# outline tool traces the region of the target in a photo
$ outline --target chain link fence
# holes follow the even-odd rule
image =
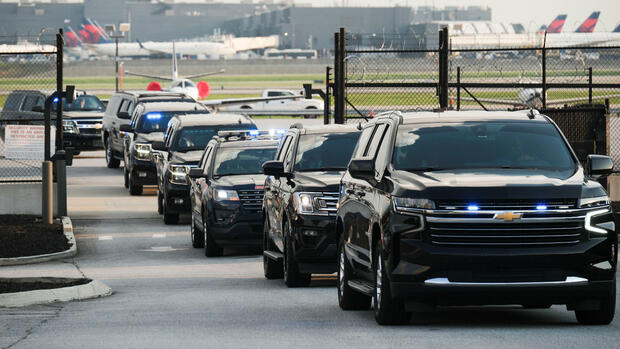
[[[41,182],[41,165],[43,158],[43,147],[32,142],[37,140],[39,145],[43,144],[41,140],[45,133],[43,127],[43,112],[45,96],[56,90],[56,59],[57,55],[56,42],[56,36],[51,34],[46,34],[37,36],[7,37],[0,37],[0,183]],[[34,125],[38,127],[29,127]]]

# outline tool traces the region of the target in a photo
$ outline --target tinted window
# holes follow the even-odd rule
[[[262,164],[274,158],[277,149],[275,146],[268,148],[220,148],[215,156],[214,171],[213,175],[219,176],[232,175],[255,174],[262,174]]]
[[[366,148],[363,154],[363,157],[366,157],[373,158],[376,153],[377,148],[383,136],[386,126],[385,124],[381,124],[376,126],[369,144]]]
[[[354,157],[362,157],[365,150],[368,142],[371,136],[374,129],[374,127],[366,127],[362,132],[354,152]]]
[[[346,170],[354,148],[358,140],[360,134],[356,132],[352,133],[343,133],[321,134],[302,135],[299,140],[295,165],[295,171],[301,171],[340,170]]]
[[[289,146],[293,137],[291,136],[286,136],[280,148],[280,151],[276,160],[281,161],[283,161],[286,154]]]
[[[395,169],[418,171],[428,171],[446,169],[514,168],[515,169],[535,169],[574,172],[575,163],[566,145],[556,128],[552,124],[516,123],[486,123],[415,125],[403,125],[399,127],[392,160]]]
[[[134,127],[135,131],[139,133],[162,132],[166,131],[168,124],[171,118],[175,115],[179,113],[178,111],[171,111],[169,112],[149,112],[143,115],[141,115],[136,119]]]
[[[104,111],[105,107],[98,97],[91,95],[82,95],[77,98],[70,104],[66,103],[66,99],[63,99],[63,109],[67,111]]]
[[[286,96],[290,96],[294,95],[290,92],[284,91],[269,91],[267,94],[268,97],[273,97]]]
[[[236,124],[232,125],[221,125],[205,126],[187,127],[178,131],[174,137],[173,143],[170,150],[177,151],[187,151],[204,149],[213,136],[217,135],[218,131],[233,130],[245,130],[256,129],[255,125],[251,124],[243,125]]]

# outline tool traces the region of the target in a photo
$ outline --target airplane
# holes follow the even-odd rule
[[[158,81],[153,81],[147,86],[147,90],[154,91],[162,91],[181,92],[197,100],[206,98],[210,92],[210,88],[207,82],[201,80],[197,85],[189,79],[200,77],[218,74],[225,72],[225,70],[223,70],[192,75],[183,77],[179,77],[178,71],[177,56],[174,41],[172,48],[173,53],[172,60],[172,77],[166,77],[130,72],[129,71],[123,72],[128,75],[151,78],[158,80],[171,81],[168,87],[163,90]]]
[[[574,31],[577,33],[592,33],[598,21],[599,15],[600,15],[600,11],[595,11]]]
[[[559,14],[546,28],[546,32],[549,33],[561,33],[563,27],[565,23],[567,16],[566,14]]]

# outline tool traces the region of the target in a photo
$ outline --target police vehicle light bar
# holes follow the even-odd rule
[[[219,131],[217,136],[228,140],[231,138],[240,139],[238,140],[256,139],[260,138],[265,139],[274,139],[281,138],[285,132],[285,130],[272,130],[248,130],[226,131]]]

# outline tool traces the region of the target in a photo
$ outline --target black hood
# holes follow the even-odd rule
[[[317,171],[315,172],[296,172],[293,181],[299,186],[294,189],[298,192],[302,191],[335,192],[339,192],[339,187],[344,171]]]
[[[512,198],[517,199],[576,199],[580,197],[584,186],[584,176],[583,171],[580,167],[576,172],[567,178],[562,178],[553,172],[502,169],[473,171],[469,170],[427,172],[423,173],[414,173],[402,171],[394,171],[391,176],[394,187],[392,193],[396,196],[424,198],[433,200],[444,199],[467,199],[471,200]]]
[[[155,141],[163,141],[164,139],[164,133],[162,132],[153,132],[149,133],[137,133],[135,138],[134,140],[135,142],[146,143],[151,143]]]
[[[218,178],[214,180],[212,185],[218,188],[225,189],[248,190],[263,189],[264,187],[266,176],[263,174],[252,174],[250,175],[235,175],[225,176]]]
[[[198,164],[205,150],[196,150],[194,151],[183,152],[173,151],[171,153],[171,157],[170,162],[175,164],[196,165]]]

